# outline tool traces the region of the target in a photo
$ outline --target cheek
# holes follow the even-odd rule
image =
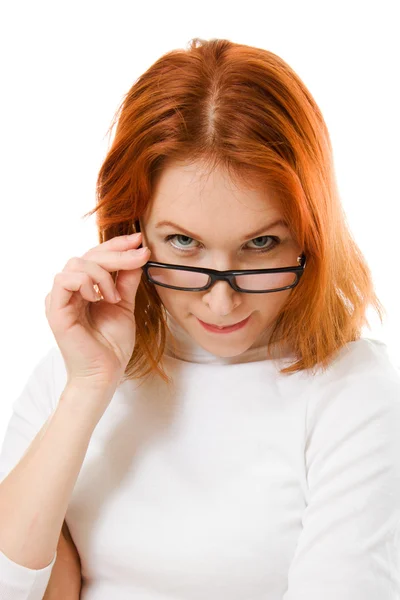
[[[291,289],[279,292],[266,294],[259,296],[263,298],[259,302],[257,299],[256,303],[261,313],[267,316],[275,315],[284,305],[288,299],[291,293]]]

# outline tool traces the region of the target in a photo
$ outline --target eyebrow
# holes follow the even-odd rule
[[[287,229],[287,223],[282,219],[278,219],[274,221],[253,232],[246,235],[245,240],[257,237],[260,234],[268,230],[279,226],[283,227]],[[171,221],[165,220],[158,222],[155,226],[156,229],[163,227],[170,226],[184,232],[184,234],[192,238],[196,239],[201,240],[200,236],[194,233]]]

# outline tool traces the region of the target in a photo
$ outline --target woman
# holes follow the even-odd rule
[[[369,269],[347,226],[335,180],[330,139],[321,114],[309,91],[289,66],[274,53],[222,40],[194,40],[188,49],[166,53],[137,80],[123,101],[114,141],[99,174],[97,213],[100,245],[68,261],[46,298],[46,315],[57,343],[36,367],[15,406],[1,455],[0,520],[0,590],[6,590],[8,599],[79,598],[86,600],[179,598],[278,600],[393,600],[399,595],[400,449],[400,376],[381,341],[361,337],[369,305],[382,317],[383,309],[375,293]]]

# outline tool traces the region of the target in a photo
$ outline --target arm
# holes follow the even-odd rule
[[[10,560],[24,567],[36,570],[46,567],[54,558],[68,504],[85,456],[92,435],[99,418],[94,416],[93,406],[98,398],[89,398],[92,391],[67,385],[54,412],[37,435],[20,461],[0,484],[0,549]]]
[[[397,600],[400,596],[400,375],[390,371],[377,375],[366,372],[349,379],[342,387],[334,382],[329,390],[324,390],[319,398],[312,398],[309,405],[305,454],[309,496],[303,518],[303,526],[288,574],[288,588],[282,600]]]
[[[81,588],[81,565],[79,555],[66,523],[64,520],[57,548],[57,556],[43,600],[79,600]]]

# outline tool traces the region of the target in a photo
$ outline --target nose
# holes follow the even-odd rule
[[[242,295],[232,288],[227,281],[217,281],[203,294],[203,301],[216,316],[227,316],[240,305],[241,301],[240,296]]]

